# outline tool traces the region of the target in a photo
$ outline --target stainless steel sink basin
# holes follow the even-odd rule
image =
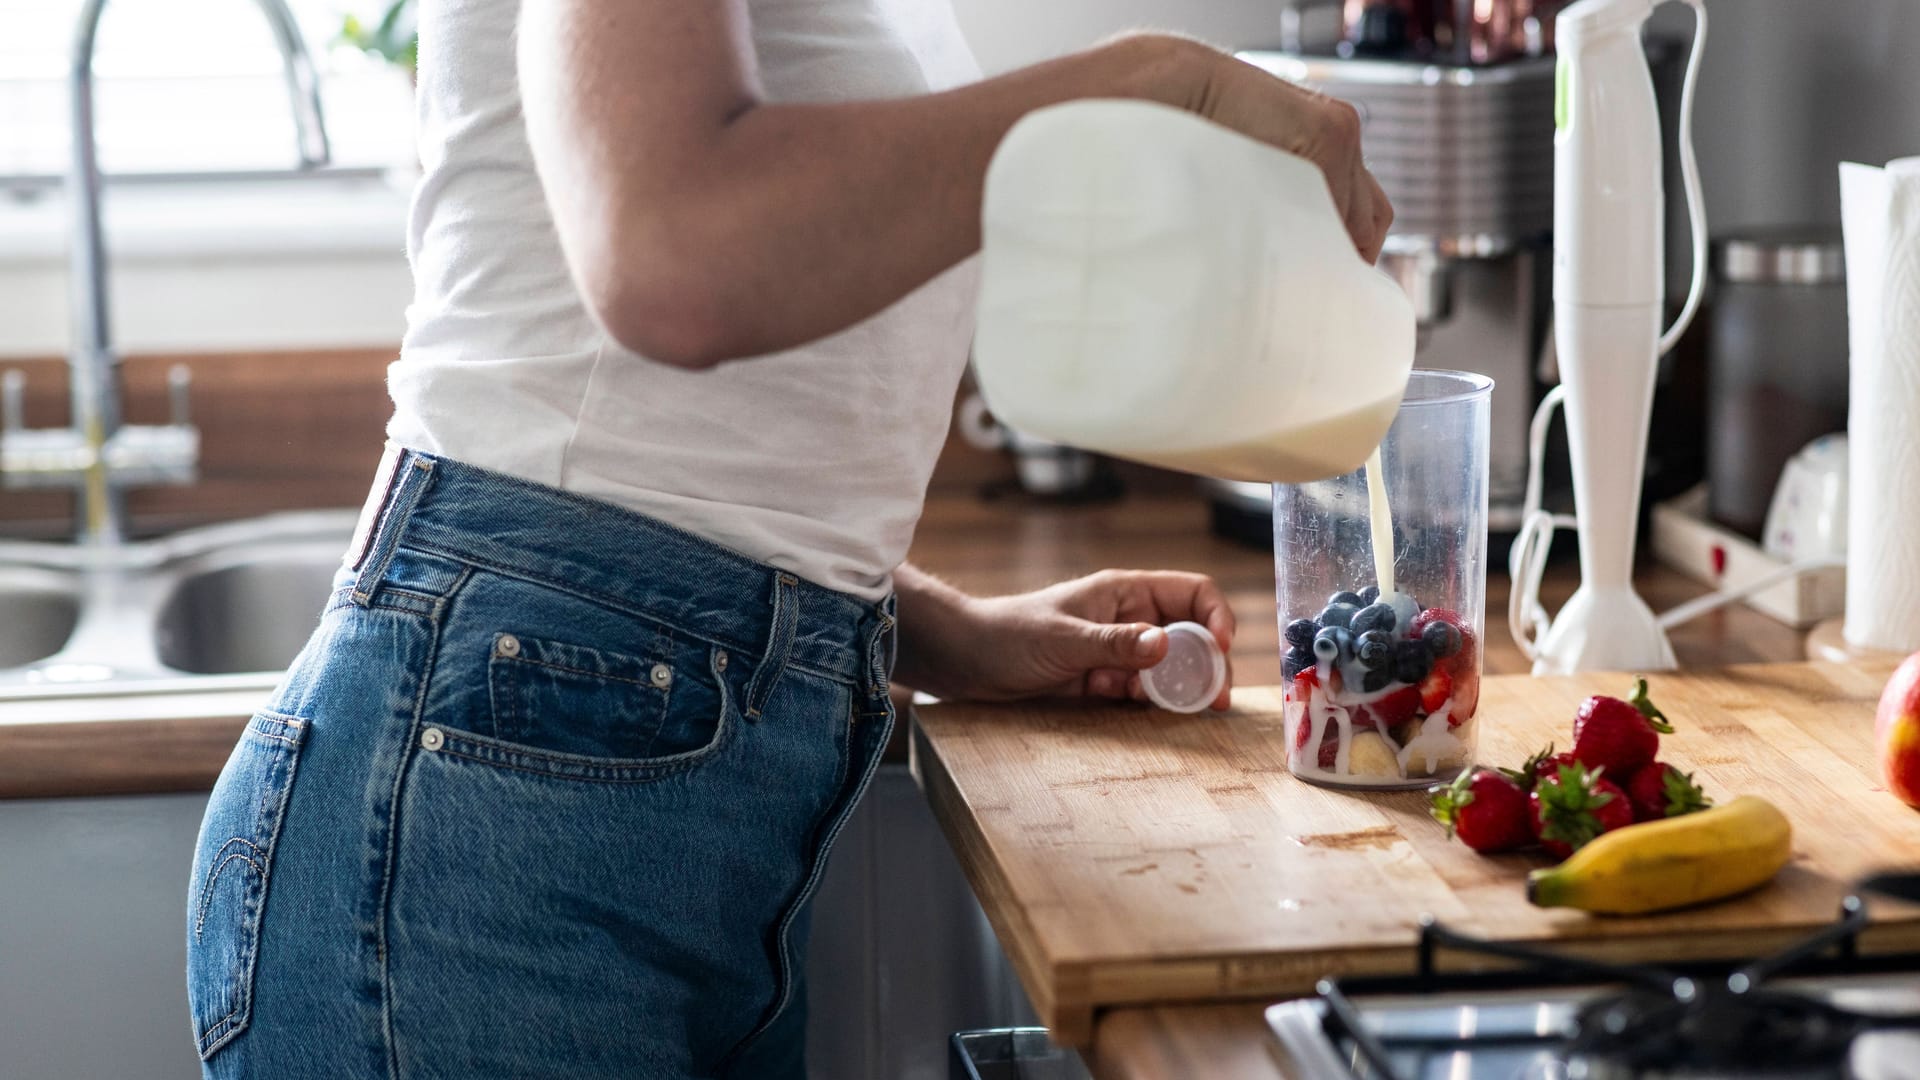
[[[313,558],[300,559],[283,554],[266,561],[247,561],[198,573],[182,579],[159,613],[155,634],[156,650],[162,665],[194,674],[225,674],[284,670],[301,649],[317,622],[335,571],[339,568],[339,551],[333,550]]]
[[[71,575],[35,568],[0,568],[0,668],[17,667],[55,654],[67,643],[78,621],[80,610],[80,597],[76,581]]]
[[[348,510],[275,515],[105,548],[71,545],[0,543],[0,702],[45,698],[272,688],[314,628],[358,514]]]

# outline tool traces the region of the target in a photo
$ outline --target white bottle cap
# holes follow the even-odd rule
[[[1219,694],[1227,679],[1226,657],[1210,631],[1198,623],[1183,620],[1164,627],[1168,640],[1168,652],[1162,661],[1140,673],[1142,689],[1153,703],[1166,710],[1184,713],[1198,712],[1208,707]]]

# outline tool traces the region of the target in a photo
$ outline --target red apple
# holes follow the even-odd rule
[[[1888,790],[1910,806],[1920,808],[1920,652],[1905,660],[1895,671],[1883,690],[1876,713],[1876,742],[1884,779]]]

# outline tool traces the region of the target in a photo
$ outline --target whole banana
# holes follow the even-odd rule
[[[1541,907],[1570,907],[1598,913],[1634,915],[1715,900],[1754,888],[1770,880],[1791,856],[1791,824],[1773,804],[1754,796],[1742,796],[1723,806],[1678,817],[1627,826],[1599,836],[1557,866],[1532,872],[1528,880],[1528,898]]]

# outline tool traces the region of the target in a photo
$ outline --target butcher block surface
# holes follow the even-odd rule
[[[1777,803],[1795,825],[1794,860],[1773,883],[1736,900],[1653,916],[1621,918],[1531,907],[1523,897],[1525,872],[1550,861],[1536,853],[1484,857],[1445,837],[1420,793],[1353,793],[1317,788],[1285,773],[1279,688],[1237,688],[1230,713],[1180,716],[1139,706],[1068,703],[922,706],[913,731],[914,765],[931,803],[1038,1011],[1059,1042],[1084,1046],[1091,1040],[1095,1011],[1113,1005],[1291,997],[1306,994],[1322,975],[1411,973],[1419,921],[1426,913],[1469,933],[1615,959],[1644,961],[1751,956],[1833,919],[1851,881],[1875,869],[1920,864],[1920,816],[1882,790],[1872,748],[1872,715],[1887,668],[1815,664],[1764,664],[1653,676],[1652,693],[1678,729],[1662,739],[1661,758],[1695,774],[1713,798],[1756,794]],[[1630,679],[1615,674],[1556,678],[1488,677],[1482,687],[1479,760],[1512,766],[1549,741],[1566,748],[1577,704],[1592,693],[1626,694]],[[1920,949],[1920,909],[1876,902],[1877,925],[1861,942],[1866,952]],[[1447,953],[1441,968],[1464,970],[1497,961]]]

